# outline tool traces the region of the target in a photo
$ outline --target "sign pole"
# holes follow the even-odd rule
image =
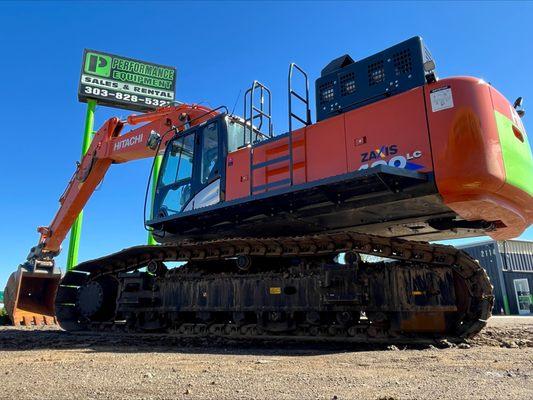
[[[83,211],[81,211],[71,228],[68,253],[67,258],[67,270],[72,270],[78,263],[78,257],[79,247],[83,217]],[[82,144],[82,158],[87,152],[92,140],[94,123],[94,115],[97,103],[95,99],[87,99],[87,107],[83,139]]]
[[[151,207],[150,216],[153,217],[153,206],[155,198],[156,192],[156,188],[160,170],[162,161],[162,155],[156,155],[155,157],[152,176],[152,181],[151,186],[152,184],[151,197]],[[153,236],[151,232],[148,232],[148,245],[156,245],[157,243]]]
[[[172,104],[175,98],[176,68],[134,59],[95,50],[85,49],[83,55],[82,65],[78,89],[78,100],[88,103],[82,151],[82,157],[91,143],[96,102],[100,105],[144,112],[153,111]],[[77,264],[83,214],[81,211],[71,229],[67,263],[67,270],[73,269]],[[154,160],[151,187],[151,199],[153,204],[155,197],[155,193],[162,160],[162,156],[156,155]],[[153,245],[157,244],[150,231],[147,240],[148,244]],[[154,214],[152,206],[150,217]]]

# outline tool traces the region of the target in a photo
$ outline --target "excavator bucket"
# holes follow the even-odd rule
[[[55,271],[49,272],[31,272],[27,270],[22,266],[19,266],[18,270],[9,277],[4,293],[4,302],[7,313],[13,325],[50,325],[56,323],[54,304],[56,294],[59,284],[61,278],[61,274]]]

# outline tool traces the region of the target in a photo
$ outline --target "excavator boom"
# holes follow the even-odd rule
[[[75,220],[95,190],[102,181],[111,165],[154,156],[156,151],[164,152],[166,144],[164,137],[157,149],[147,146],[152,131],[163,133],[183,130],[192,125],[201,123],[218,113],[204,106],[180,104],[176,106],[162,108],[150,113],[129,116],[124,122],[115,117],[107,120],[95,134],[87,153],[83,156],[59,201],[60,206],[49,226],[37,228],[40,235],[38,244],[30,250],[27,260],[9,277],[5,292],[5,304],[8,315],[14,325],[35,325],[55,323],[54,301],[61,275],[60,270],[55,266],[54,258],[60,253],[61,245]],[[133,126],[143,124],[122,134],[125,125]]]

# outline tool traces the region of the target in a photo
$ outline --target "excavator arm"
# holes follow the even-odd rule
[[[159,109],[150,113],[130,116],[123,121],[115,117],[108,119],[95,134],[89,149],[82,159],[59,200],[60,206],[49,226],[37,228],[40,235],[38,244],[30,250],[26,260],[9,278],[5,291],[5,304],[7,312],[14,325],[46,324],[55,323],[54,300],[61,274],[53,259],[60,253],[62,243],[74,222],[95,190],[102,181],[111,165],[154,156],[156,151],[163,152],[166,146],[165,134],[185,130],[190,126],[199,124],[213,117],[218,112],[203,106],[181,104]],[[123,133],[126,125],[133,126],[142,124]],[[152,145],[154,139],[162,141],[157,147]],[[157,132],[161,137],[157,138],[151,132]]]

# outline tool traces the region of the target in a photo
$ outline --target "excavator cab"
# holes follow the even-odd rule
[[[254,81],[244,96],[244,118],[229,114],[227,110],[200,124],[178,133],[167,143],[160,170],[151,212],[152,218],[146,223],[152,226],[169,221],[184,213],[214,205],[225,200],[226,162],[227,155],[239,149],[251,146],[274,137],[271,114],[272,106],[270,90],[260,82]],[[161,233],[166,233],[164,229],[153,236],[157,239]]]
[[[246,127],[244,119],[223,113],[202,124],[181,132],[167,143],[159,175],[152,212],[155,221],[160,220],[167,220],[179,214],[219,203],[224,196],[223,191],[224,169],[227,154],[250,144],[265,140],[269,137],[262,133],[255,126],[251,135]]]
[[[216,117],[205,124],[182,132],[168,143],[159,176],[156,192],[153,215],[159,218],[166,218],[186,211],[205,206],[215,204],[220,201],[220,189],[221,171],[220,162],[222,155],[222,146],[224,126],[225,121],[224,117]]]

